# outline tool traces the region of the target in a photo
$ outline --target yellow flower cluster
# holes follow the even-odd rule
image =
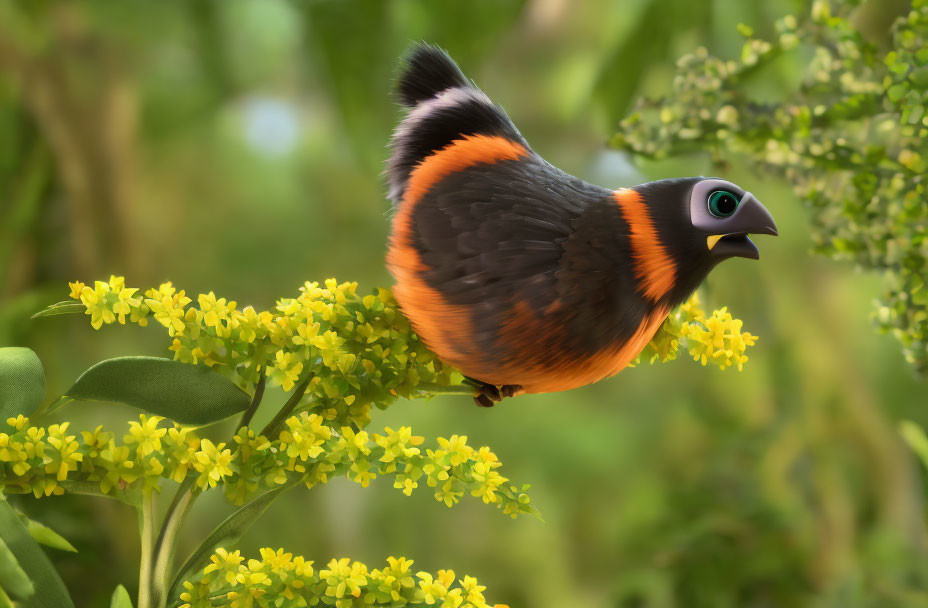
[[[171,350],[178,361],[209,366],[251,393],[262,374],[287,391],[306,378],[312,378],[301,405],[322,413],[331,410],[337,423],[367,425],[372,404],[383,408],[400,396],[415,396],[417,385],[447,386],[461,383],[462,376],[438,360],[415,335],[387,289],[380,289],[363,297],[357,294],[357,283],[338,283],[331,278],[321,286],[313,281],[303,284],[298,297],[280,299],[272,310],[256,311],[251,305],[240,309],[236,302],[216,297],[213,292],[198,295],[195,302],[168,282],[144,292],[144,298],[137,288],[126,288],[124,278],[114,276],[108,281],[96,281],[92,287],[79,282],[71,283],[71,298],[81,301],[93,327],[129,321],[144,326],[151,319],[164,326],[172,339]]]
[[[452,570],[440,570],[434,575],[428,572],[414,572],[412,559],[389,557],[385,566],[379,569],[370,569],[362,563],[345,558],[331,560],[323,570],[315,571],[312,562],[278,549],[262,548],[259,559],[247,559],[238,551],[231,552],[218,548],[199,580],[185,582],[181,608],[206,608],[219,605],[235,608],[269,607],[284,608],[312,606],[320,604],[344,608],[384,606],[429,605],[438,608],[491,608],[483,596],[484,587],[473,577],[457,578]],[[494,608],[508,608],[497,604]]]
[[[535,512],[526,493],[527,486],[520,489],[507,484],[508,480],[497,471],[501,464],[490,448],[472,448],[464,437],[439,438],[436,448],[422,450],[423,437],[414,436],[408,427],[386,428],[383,435],[343,427],[338,433],[328,427],[322,417],[305,411],[286,420],[286,429],[273,441],[243,426],[234,437],[234,446],[197,437],[191,429],[175,425],[163,426],[161,417],[141,415],[139,421],[130,422],[122,443],[117,443],[114,434],[97,429],[68,436],[68,423],[43,427],[30,426],[26,417],[8,419],[14,433],[0,433],[0,490],[11,493],[32,493],[37,497],[64,493],[71,484],[94,484],[102,494],[129,492],[142,487],[159,490],[160,479],[182,480],[193,474],[196,487],[202,490],[222,485],[229,500],[240,505],[255,495],[299,478],[309,487],[327,482],[330,476],[345,476],[365,487],[378,476],[393,476],[394,486],[408,495],[424,480],[437,500],[451,506],[467,493],[497,507],[512,516]]]
[[[698,295],[694,293],[689,300],[672,313],[662,325],[652,340],[638,358],[649,362],[674,360],[680,349],[684,348],[694,359],[704,365],[713,365],[723,369],[734,365],[740,372],[748,358],[745,354],[747,347],[754,345],[758,337],[746,332],[742,332],[743,321],[733,318],[726,307],[715,311],[709,317],[700,307]]]
[[[280,299],[273,310],[260,312],[249,306],[240,310],[236,302],[216,297],[214,293],[199,294],[193,307],[191,298],[168,282],[139,296],[137,288],[127,288],[123,277],[112,276],[108,282],[96,281],[93,287],[71,282],[71,297],[81,301],[93,327],[129,321],[145,326],[151,317],[167,329],[176,361],[209,366],[251,392],[262,374],[287,391],[306,379],[310,383],[298,409],[307,409],[322,414],[337,426],[352,423],[362,428],[369,423],[371,406],[386,407],[398,397],[423,396],[422,386],[437,388],[460,384],[463,376],[436,358],[415,335],[387,289],[377,289],[373,295],[358,296],[356,283],[304,283],[297,298]],[[707,316],[695,295],[670,315],[637,360],[650,362],[674,360],[682,347],[704,365],[744,367],[746,347],[753,345],[756,337],[741,331],[742,323],[723,308]]]

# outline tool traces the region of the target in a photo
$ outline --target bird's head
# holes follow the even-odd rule
[[[778,231],[773,217],[754,195],[734,183],[716,178],[693,177],[655,181],[633,188],[641,197],[653,219],[656,235],[674,264],[677,278],[673,293],[668,294],[672,300],[682,301],[694,290],[712,268],[721,261],[735,257],[759,259],[758,249],[748,236],[754,234],[778,235]]]
[[[702,240],[699,244],[706,246],[700,253],[718,261],[732,257],[759,258],[758,249],[747,235],[760,234],[778,235],[776,225],[770,213],[752,193],[746,191],[735,184],[721,179],[710,178],[697,181],[692,187],[689,198],[689,220],[693,229]]]

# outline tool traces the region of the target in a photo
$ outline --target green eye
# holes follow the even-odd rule
[[[726,218],[734,214],[740,201],[736,195],[728,191],[723,190],[719,190],[714,192],[709,196],[708,203],[709,210],[712,215],[719,218]]]

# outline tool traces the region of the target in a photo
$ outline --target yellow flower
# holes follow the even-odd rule
[[[408,477],[402,475],[397,477],[396,481],[394,483],[394,488],[401,489],[406,496],[411,496],[413,490],[418,487],[418,483],[414,480]]]
[[[423,437],[412,435],[411,427],[401,427],[397,432],[389,427],[385,427],[386,436],[374,435],[375,442],[384,449],[384,453],[380,460],[381,462],[388,463],[392,462],[398,458],[409,458],[420,453],[419,448],[409,446],[419,445],[424,441]]]
[[[69,282],[69,286],[71,290],[69,296],[70,298],[79,300],[82,293],[86,286],[85,284],[79,281]]]
[[[366,459],[351,463],[349,477],[354,481],[363,487],[367,487],[372,480],[376,478],[376,474],[371,471],[371,464]]]
[[[267,367],[268,375],[272,381],[279,383],[285,391],[291,390],[298,379],[303,368],[303,363],[299,361],[294,353],[289,353],[282,350],[278,350],[275,356],[276,363]]]
[[[310,344],[319,349],[325,366],[331,369],[336,367],[339,355],[342,354],[341,347],[345,344],[345,339],[333,331],[328,330],[322,335],[317,335],[310,340]]]
[[[444,599],[448,592],[447,586],[443,582],[447,581],[447,571],[439,571],[439,576],[435,579],[429,572],[418,572],[417,576],[420,580],[419,587],[426,604],[432,605],[439,601]],[[451,580],[453,584],[453,572],[451,572]],[[444,572],[446,577],[441,576]]]
[[[281,432],[279,440],[290,458],[298,458],[302,461],[306,461],[311,458],[315,458],[323,452],[322,444],[331,437],[331,430],[325,426],[321,417],[316,414],[309,414],[305,411],[296,416],[292,416],[286,420],[287,430]]]
[[[464,592],[466,592],[465,600],[470,603],[475,604],[481,604],[485,603],[485,599],[482,593],[487,587],[479,585],[476,578],[470,576],[466,576],[458,583]]]
[[[0,433],[0,461],[5,462],[10,462],[15,459],[19,459],[18,456],[22,449],[22,444],[15,441],[11,441],[11,437],[5,433]]]
[[[14,428],[18,431],[22,430],[27,427],[29,423],[29,419],[21,414],[20,414],[15,417],[8,418],[6,421],[8,425],[12,426]]]
[[[153,416],[149,417],[142,414],[139,422],[133,421],[129,421],[129,434],[124,436],[124,440],[127,444],[138,443],[137,451],[140,456],[147,456],[153,452],[161,449],[161,438],[166,434],[168,429],[164,428],[158,428],[158,424],[164,419],[159,416]]]
[[[211,291],[207,294],[199,294],[198,301],[201,313],[201,318],[206,327],[214,328],[218,336],[223,337],[230,337],[233,324],[233,313],[238,305],[233,301],[227,303],[225,298],[216,298],[214,293]]]
[[[362,430],[355,432],[353,428],[345,426],[341,428],[341,439],[340,443],[343,443],[349,455],[353,460],[357,459],[361,455],[370,455],[369,436],[367,432]]]
[[[687,341],[689,351],[693,358],[705,365],[712,363],[723,369],[729,366],[736,365],[739,371],[743,369],[743,365],[748,359],[744,353],[747,347],[755,343],[756,337],[741,330],[743,324],[741,320],[734,319],[725,307],[713,312],[712,316],[699,322],[689,321],[683,324],[681,332]]]
[[[314,338],[315,339],[321,326],[320,323],[311,323],[307,321],[297,325],[297,333],[291,339],[295,344],[309,346]]]
[[[65,434],[70,423],[65,422],[59,425],[55,423],[49,427],[47,441],[57,452],[57,462],[54,458],[46,464],[45,472],[56,476],[57,481],[63,481],[67,478],[68,472],[77,470],[78,465],[83,459],[83,455],[78,451],[79,445],[74,436]]]
[[[220,547],[216,549],[214,554],[210,558],[211,563],[204,568],[204,574],[209,574],[213,572],[221,572],[222,579],[229,584],[235,584],[238,571],[241,563],[244,559],[241,555],[239,550],[230,553],[225,549]]]
[[[439,437],[437,440],[442,449],[450,456],[450,461],[452,466],[459,466],[469,459],[474,450],[469,446],[466,445],[467,437],[465,436],[452,435],[451,439],[447,439]]]
[[[196,459],[196,453],[201,441],[190,434],[190,428],[180,427],[176,426],[167,430],[167,435],[164,439],[164,449],[169,465],[169,477],[177,482],[183,481]]]
[[[185,308],[191,301],[185,294],[183,290],[177,292],[170,282],[162,284],[157,290],[151,289],[146,292],[147,298],[145,302],[154,314],[155,319],[164,326],[168,328],[170,336],[184,335],[186,327],[185,318],[186,312]]]
[[[84,289],[80,295],[80,300],[85,306],[85,314],[91,315],[91,324],[94,329],[98,329],[104,324],[110,324],[116,321],[116,316],[107,301],[110,290],[109,284],[101,281],[96,281],[93,289]]]
[[[353,562],[348,558],[332,559],[327,565],[327,569],[320,571],[320,577],[327,585],[325,595],[339,599],[347,593],[356,598],[360,596],[362,586],[367,584],[367,568],[363,563]]]
[[[314,572],[312,560],[307,560],[302,556],[298,556],[293,559],[293,565],[292,567],[294,575],[308,578],[313,576]]]
[[[251,343],[256,340],[261,323],[258,315],[252,306],[248,306],[242,311],[233,311],[233,317],[237,324],[239,339],[247,343]]]
[[[116,298],[112,306],[113,311],[118,317],[119,324],[125,324],[125,319],[126,315],[132,315],[134,311],[137,316],[141,303],[141,299],[132,296],[138,291],[137,288],[126,288],[124,278],[122,277],[111,276],[109,283],[111,293],[115,294]]]
[[[196,483],[200,488],[213,487],[222,479],[233,474],[229,465],[232,459],[231,449],[224,449],[225,443],[214,445],[209,439],[201,439],[200,450],[195,453],[194,468],[201,473]]]
[[[115,487],[121,488],[136,481],[140,476],[133,461],[129,459],[129,448],[125,446],[117,446],[111,439],[109,445],[100,452],[100,461],[106,472],[100,482],[101,492],[108,493]]]
[[[275,552],[272,548],[262,548],[259,550],[263,563],[275,573],[282,573],[292,569],[292,553],[285,553],[283,549],[279,549]]]

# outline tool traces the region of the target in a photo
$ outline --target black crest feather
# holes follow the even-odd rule
[[[424,43],[417,43],[410,48],[403,62],[404,66],[397,87],[397,94],[404,105],[412,107],[423,101],[428,99],[449,88],[458,87],[467,87],[472,85],[449,55],[443,49]]]
[[[397,87],[398,96],[403,104],[410,108],[410,112],[395,130],[392,140],[392,152],[387,171],[390,182],[390,197],[395,203],[401,199],[412,170],[427,157],[455,141],[473,135],[482,135],[503,137],[527,147],[522,137],[501,108],[495,104],[466,77],[446,52],[437,47],[423,43],[412,45],[404,61]]]

